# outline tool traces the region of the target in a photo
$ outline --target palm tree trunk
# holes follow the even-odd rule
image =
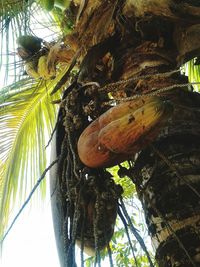
[[[199,49],[195,43],[197,29],[200,25],[187,26],[187,23],[178,27],[169,21],[157,19],[148,20],[148,25],[143,21],[140,29],[144,36],[145,41],[131,51],[123,54],[124,60],[122,75],[123,79],[132,74],[136,76],[152,74],[151,78],[139,81],[134,85],[136,92],[145,92],[150,91],[154,88],[165,88],[166,92],[161,92],[160,95],[173,103],[174,109],[173,115],[169,121],[167,126],[163,129],[158,138],[147,148],[139,153],[138,157],[135,163],[133,181],[136,185],[139,197],[142,202],[150,235],[156,251],[156,259],[160,267],[172,267],[179,266],[183,267],[200,266],[200,239],[199,235],[200,227],[200,210],[199,206],[200,196],[200,170],[199,166],[200,150],[200,115],[199,111],[200,99],[199,93],[189,92],[188,87],[177,88],[181,84],[187,83],[187,79],[179,74],[173,74],[169,76],[155,77],[154,74],[175,69],[177,65],[191,58]],[[166,90],[172,85],[177,85],[170,91]]]
[[[127,79],[133,73],[139,80],[134,86],[136,92],[150,92],[154,87],[158,89],[158,95],[163,98],[173,103],[174,111],[172,116],[167,125],[162,131],[157,139],[146,149],[139,154],[135,164],[133,181],[136,185],[139,197],[142,202],[150,235],[156,251],[156,257],[159,267],[180,266],[182,267],[199,266],[200,262],[200,242],[199,231],[200,209],[198,204],[200,200],[200,171],[199,167],[200,145],[199,139],[200,133],[200,115],[199,111],[200,97],[197,93],[189,92],[188,88],[183,86],[178,88],[178,86],[188,82],[186,77],[176,74],[156,77],[156,73],[165,72],[176,68],[177,51],[172,40],[170,24],[166,24],[163,46],[159,48],[159,42],[145,41],[131,51],[126,50],[127,54],[123,53],[124,60],[123,65],[122,77]],[[147,79],[139,79],[142,75],[151,77]],[[153,21],[150,29],[156,29]],[[159,88],[165,88],[166,91],[159,92]],[[171,85],[174,86],[173,90],[167,90]]]
[[[138,157],[135,163],[134,172],[132,179],[136,185],[139,197],[143,205],[145,213],[147,224],[156,252],[156,257],[159,267],[180,266],[182,267],[199,266],[200,262],[200,239],[199,235],[200,227],[199,223],[200,217],[200,210],[199,206],[200,196],[200,170],[199,166],[200,150],[200,115],[199,111],[200,101],[199,93],[189,92],[187,87],[177,88],[180,84],[187,83],[187,79],[179,74],[173,74],[169,76],[156,77],[156,74],[164,71],[175,69],[175,61],[168,55],[173,55],[176,59],[176,52],[173,46],[164,47],[157,52],[158,43],[149,42],[145,42],[125,56],[127,65],[123,66],[125,70],[122,75],[123,77],[129,73],[136,73],[137,78],[141,75],[149,75],[152,77],[144,80],[140,78],[134,88],[139,92],[147,92],[154,88],[164,88],[166,91],[158,93],[162,98],[172,102],[174,109],[173,114],[167,125],[162,131],[157,139],[147,148],[139,153]],[[173,90],[167,91],[171,85],[174,85]],[[146,67],[142,69],[139,69],[141,65]]]
[[[81,82],[85,83],[89,81],[98,82],[102,86],[112,81],[126,80],[111,95],[116,98],[130,97],[136,94],[154,93],[158,95],[165,101],[170,101],[173,106],[173,114],[166,125],[160,133],[157,139],[145,149],[138,154],[131,177],[137,188],[138,194],[144,208],[147,224],[156,252],[156,257],[160,267],[180,267],[200,266],[200,239],[199,235],[200,227],[200,176],[199,160],[200,152],[200,114],[199,110],[200,98],[199,94],[189,91],[188,86],[184,85],[188,82],[187,78],[179,73],[178,68],[184,62],[198,54],[200,47],[198,40],[199,32],[199,5],[194,1],[184,1],[179,5],[172,1],[144,1],[125,1],[122,12],[120,8],[115,10],[115,1],[103,1],[99,3],[97,17],[93,11],[91,16],[86,12],[89,5],[94,3],[89,1],[83,14],[74,35],[80,43],[79,47],[85,46],[86,50],[94,45],[93,39],[98,40],[95,49],[89,51],[82,63],[79,77]],[[102,29],[100,23],[105,24],[105,20],[100,21],[101,13],[103,18],[111,17],[116,23],[112,41],[107,33],[103,32],[113,30],[110,26],[111,20]],[[58,210],[63,201],[52,186],[55,198],[52,206]],[[57,235],[61,236],[63,224],[62,218],[55,218],[56,223],[60,220]],[[102,59],[108,52],[112,55],[107,59],[113,62],[105,66]],[[64,246],[63,236],[57,242]],[[99,61],[102,68],[95,68]],[[93,32],[101,28],[102,32]],[[61,249],[62,258],[65,251]],[[97,38],[88,38],[93,35]]]
[[[200,115],[198,110],[195,111],[200,100],[198,95],[187,94],[187,101],[191,101],[191,106],[175,108],[174,116],[170,123],[163,131],[158,139],[147,149],[141,152],[136,162],[135,171],[135,182],[137,186],[138,194],[144,208],[147,223],[150,235],[151,235],[153,244],[156,250],[156,256],[159,266],[163,267],[166,266],[199,266],[200,262],[199,254],[200,242],[199,232],[200,228],[199,222],[200,218],[200,210],[199,206],[200,196],[200,170],[199,166],[200,146],[199,138],[200,130]]]

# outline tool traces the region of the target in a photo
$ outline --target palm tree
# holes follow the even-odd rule
[[[54,107],[48,100],[50,91],[57,100],[59,90],[64,89],[52,142],[53,149],[52,158],[57,162],[51,170],[51,183],[52,207],[56,237],[61,266],[75,266],[74,253],[75,240],[82,249],[88,249],[96,254],[96,261],[99,262],[99,250],[106,246],[110,255],[109,242],[113,234],[117,213],[132,227],[121,197],[121,187],[114,183],[106,167],[119,164],[123,161],[128,160],[126,167],[120,166],[118,174],[128,176],[135,185],[144,210],[148,229],[155,249],[158,266],[198,266],[200,261],[199,256],[200,241],[199,234],[199,224],[200,214],[198,205],[200,196],[199,183],[199,109],[200,97],[189,85],[187,77],[178,69],[186,62],[195,58],[198,65],[200,49],[199,35],[200,27],[200,4],[194,0],[177,1],[171,0],[83,1],[68,2],[67,9],[61,12],[54,4],[45,8],[52,9],[54,18],[59,24],[63,33],[61,41],[50,43],[39,41],[42,45],[35,51],[30,51],[26,45],[20,41],[21,48],[20,53],[28,73],[36,78],[35,91],[30,90],[30,79],[18,82],[22,89],[18,93],[16,85],[7,88],[1,96],[2,113],[1,128],[9,125],[9,131],[5,130],[1,144],[2,149],[1,168],[2,185],[1,190],[1,214],[6,226],[10,198],[16,194],[18,188],[14,177],[22,175],[28,163],[12,164],[14,160],[24,159],[27,151],[25,130],[29,127],[26,114],[31,114],[31,133],[36,129],[37,135],[32,135],[33,144],[29,145],[34,168],[33,173],[37,176],[44,166],[44,157],[36,166],[33,155],[34,143],[38,145],[37,155],[44,155],[41,150],[44,146],[43,132],[46,124],[50,134]],[[8,5],[4,5],[0,13],[7,16],[1,20],[9,26],[10,15],[22,14],[31,7],[32,1],[25,6],[19,1],[15,13],[11,13]],[[37,77],[46,81],[38,86]],[[10,135],[10,141],[6,141],[5,135]],[[45,114],[42,118],[38,115],[40,111]],[[193,65],[193,74],[197,69]],[[15,155],[18,147],[20,152]],[[7,154],[8,149],[13,153]]]

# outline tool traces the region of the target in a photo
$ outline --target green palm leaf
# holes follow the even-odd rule
[[[41,22],[46,21],[50,29],[56,27],[58,23],[55,18],[42,11],[39,5],[35,4],[31,4],[36,1],[31,0],[27,2],[23,0],[16,1],[10,0],[0,0],[0,25],[1,29],[0,44],[1,49],[0,56],[0,65],[1,75],[5,83],[14,83],[0,90],[0,219],[1,223],[0,230],[0,240],[5,232],[11,211],[16,205],[21,203],[32,189],[34,184],[46,167],[47,160],[45,147],[49,140],[55,123],[57,107],[50,102],[61,97],[59,92],[50,97],[50,93],[65,71],[64,69],[53,82],[34,82],[29,79],[25,79],[21,80],[20,73],[20,68],[21,62],[17,62],[16,53],[16,37],[21,35],[32,34],[31,26],[33,23],[34,18],[33,14],[36,14],[36,21],[35,25],[38,27],[37,17],[41,17]],[[45,182],[41,184],[41,193],[45,194]]]
[[[192,60],[186,63],[185,66],[185,71],[189,78],[189,81],[192,82],[200,82],[200,65],[195,65],[195,59],[192,59]],[[193,85],[193,86],[196,91],[200,92],[200,85],[196,84],[198,85]]]
[[[60,76],[52,82],[31,83],[29,79],[21,81],[5,89],[0,95],[0,222],[1,220],[0,234],[1,238],[8,223],[9,214],[15,203],[17,196],[17,201],[20,202],[25,199],[26,193],[30,192],[34,184],[46,167],[46,152],[45,147],[47,144],[53,129],[55,123],[57,107],[50,102],[60,97],[60,92],[50,97],[50,93],[60,77]],[[43,193],[45,192],[44,183],[41,188]]]

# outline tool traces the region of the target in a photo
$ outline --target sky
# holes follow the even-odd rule
[[[51,214],[50,196],[47,192],[47,196],[44,203],[41,202],[37,204],[37,201],[34,201],[34,196],[31,201],[33,204],[29,203],[17,220],[12,229],[6,238],[4,242],[2,257],[0,261],[0,266],[3,267],[37,267],[59,267],[59,263],[54,236]],[[18,211],[16,208],[15,215]]]
[[[48,192],[44,201],[38,201],[37,194],[34,193],[33,197],[21,214],[15,223],[12,229],[4,241],[2,254],[0,258],[0,267],[46,267],[60,267],[56,248],[51,213],[50,195]],[[34,21],[34,27],[33,31],[39,36],[43,36],[47,40],[52,36],[52,32],[50,30],[42,28],[38,23]],[[5,67],[3,64],[1,71],[0,88],[3,87]],[[40,21],[41,23],[43,16],[40,14],[35,14],[31,19]],[[15,50],[10,42],[9,51],[11,55],[10,61],[12,62],[12,55]],[[0,46],[3,46],[3,61],[5,57],[5,44],[0,42]],[[13,218],[19,210],[19,205],[12,213]],[[8,84],[13,81],[13,75],[11,72],[8,82]],[[12,63],[11,67],[12,70]]]

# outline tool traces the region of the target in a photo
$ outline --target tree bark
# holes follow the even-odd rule
[[[200,100],[199,94],[189,91],[188,87],[183,85],[188,82],[186,77],[175,71],[184,62],[198,55],[200,50],[199,37],[200,8],[197,1],[170,1],[143,0],[139,1],[127,1],[117,6],[122,1],[104,1],[98,2],[88,1],[83,13],[78,22],[73,35],[65,39],[74,42],[76,36],[77,44],[70,47],[82,47],[82,56],[86,56],[82,62],[79,79],[80,83],[97,82],[102,86],[114,82],[134,78],[121,85],[118,89],[111,93],[114,98],[130,97],[138,94],[153,93],[159,95],[162,100],[172,102],[174,110],[172,116],[155,141],[138,154],[131,178],[136,185],[139,197],[142,202],[150,235],[156,251],[156,258],[160,267],[180,267],[200,266],[200,239],[199,235],[200,227],[200,170],[199,165],[200,157],[200,112],[199,108]],[[56,210],[54,216],[60,216],[56,221],[57,225],[57,235],[61,235],[65,214],[61,216],[57,212],[63,201],[52,187],[54,194],[53,206]],[[106,65],[104,56],[108,53],[111,64]],[[65,245],[62,237],[57,241],[62,243],[61,247]],[[55,201],[60,202],[56,208]],[[65,251],[61,249],[62,258]],[[92,117],[98,117],[98,112]],[[110,43],[110,36],[114,37]],[[102,68],[97,68],[98,64]]]
[[[173,118],[167,127],[163,131],[158,139],[147,149],[141,152],[136,162],[135,169],[135,182],[137,186],[138,194],[144,208],[147,223],[150,235],[151,235],[153,244],[156,250],[156,256],[159,266],[163,267],[170,266],[180,266],[182,267],[199,266],[200,262],[199,252],[200,244],[200,239],[199,235],[200,227],[199,223],[200,217],[200,210],[199,206],[200,196],[200,170],[199,166],[200,146],[199,138],[200,130],[200,115],[198,110],[195,111],[200,102],[199,95],[192,95],[188,94],[187,101],[191,101],[191,105],[188,109],[189,105],[185,106],[185,110],[181,107],[176,107]]]
[[[134,169],[134,177],[133,181],[136,185],[139,197],[142,202],[150,235],[156,251],[156,259],[160,267],[171,267],[180,266],[182,267],[199,266],[200,259],[199,251],[200,247],[199,228],[200,211],[199,207],[200,195],[200,171],[199,167],[200,145],[199,139],[200,133],[200,115],[199,111],[200,97],[198,93],[189,92],[187,87],[183,87],[178,89],[178,85],[187,82],[187,79],[179,74],[172,75],[168,77],[163,77],[155,78],[154,74],[174,68],[176,64],[169,55],[176,55],[175,49],[164,48],[160,49],[158,53],[156,48],[159,44],[145,42],[130,53],[124,54],[125,60],[123,66],[122,77],[127,79],[131,74],[135,73],[137,77],[143,75],[152,74],[151,78],[143,80],[139,80],[135,86],[135,90],[139,92],[147,92],[154,88],[165,88],[171,85],[177,85],[177,87],[170,91],[161,93],[160,97],[172,102],[174,107],[174,112],[166,127],[162,131],[157,139],[146,149],[139,153]]]
[[[182,267],[199,266],[200,262],[200,248],[199,227],[200,211],[199,207],[200,195],[200,171],[199,167],[200,145],[199,139],[200,133],[200,117],[199,110],[200,98],[198,93],[189,92],[187,87],[178,88],[179,84],[187,83],[186,77],[176,74],[166,77],[155,78],[154,74],[175,69],[179,63],[180,50],[175,45],[173,38],[173,25],[161,19],[158,30],[154,23],[160,19],[149,21],[148,28],[141,24],[146,41],[144,41],[130,52],[130,49],[123,53],[123,61],[121,65],[121,78],[128,79],[132,74],[136,77],[149,74],[153,77],[144,80],[142,79],[133,85],[138,93],[151,91],[154,88],[164,88],[175,85],[173,90],[160,93],[160,97],[172,102],[174,107],[174,112],[166,127],[162,131],[157,139],[146,149],[140,152],[135,163],[133,181],[136,185],[139,197],[142,202],[150,235],[156,251],[156,259],[160,267],[171,267],[180,266]],[[164,35],[157,38],[157,40],[163,39],[163,43],[160,47],[159,41],[154,41],[150,38],[152,29],[156,38],[156,30],[162,31],[162,22],[165,26]],[[188,53],[184,53],[183,61],[185,61]],[[191,42],[190,46],[193,47],[191,38]],[[185,50],[189,50],[185,45]],[[182,31],[178,33],[182,35]],[[180,41],[175,37],[176,41]]]

